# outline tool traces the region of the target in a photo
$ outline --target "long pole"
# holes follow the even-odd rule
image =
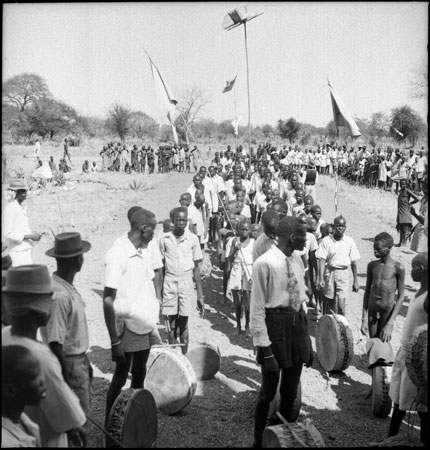
[[[233,88],[234,107],[234,119],[236,122],[237,118],[236,102],[235,91],[235,84]],[[236,148],[235,148],[237,151],[238,143],[238,132],[237,130],[238,124],[236,124],[235,133]]]
[[[248,154],[250,154],[251,140],[251,127],[250,106],[250,97],[249,76],[249,65],[248,58],[247,39],[246,22],[244,22],[245,46],[246,57],[247,77],[247,86],[248,108]]]

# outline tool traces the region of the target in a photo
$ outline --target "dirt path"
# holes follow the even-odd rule
[[[172,416],[159,413],[156,447],[248,447],[252,444],[254,407],[260,381],[259,367],[255,362],[252,340],[234,334],[235,323],[231,305],[222,305],[222,274],[218,268],[215,252],[210,251],[214,267],[211,277],[203,283],[207,308],[204,320],[196,313],[190,317],[190,348],[202,340],[218,345],[222,356],[221,369],[214,379],[198,383],[194,399],[182,412]],[[389,426],[389,418],[376,418],[371,411],[371,399],[365,399],[360,395],[372,382],[366,366],[365,343],[359,332],[366,267],[373,254],[371,239],[380,231],[388,231],[398,238],[392,224],[388,224],[363,209],[359,198],[348,197],[349,186],[344,185],[339,210],[347,219],[347,234],[354,238],[361,255],[358,267],[361,290],[357,293],[351,293],[347,300],[346,316],[353,330],[355,355],[351,365],[341,374],[327,374],[316,359],[312,368],[304,369],[302,377],[302,406],[300,420],[310,416],[328,446],[338,447],[366,446],[385,437]],[[103,317],[101,296],[104,282],[103,256],[115,238],[127,230],[126,211],[133,203],[124,197],[122,210],[103,211],[104,222],[91,236],[92,250],[87,254],[83,272],[76,278],[76,285],[86,302],[90,333],[91,359],[95,369],[92,418],[102,425],[106,392],[114,366],[111,361],[109,340]],[[159,220],[166,218],[170,209],[177,205],[179,196],[191,183],[192,175],[174,173],[166,175],[154,189],[140,194],[138,204],[153,211]],[[334,217],[333,179],[322,176],[317,195],[325,221],[332,221]],[[396,248],[393,253],[395,258],[404,261],[407,273],[407,295],[412,296],[416,287],[409,277],[411,255]],[[406,301],[401,313],[395,324],[393,346],[397,350],[407,305]],[[104,436],[92,425],[89,447],[104,447]],[[52,261],[43,254],[49,245],[41,244],[34,253],[40,263],[48,263],[53,270]],[[314,350],[315,350],[315,321],[309,320]],[[159,325],[160,332],[165,339],[164,327]],[[122,192],[111,195],[127,195]]]

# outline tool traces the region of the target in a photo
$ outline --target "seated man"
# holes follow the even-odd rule
[[[84,174],[88,174],[90,173],[89,168],[89,164],[88,160],[85,160],[85,161],[82,166],[82,173]]]

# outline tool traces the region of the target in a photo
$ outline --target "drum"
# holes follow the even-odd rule
[[[218,347],[209,343],[199,343],[198,346],[188,351],[186,355],[194,370],[197,380],[208,380],[213,378],[220,368],[221,357],[220,352]]]
[[[391,374],[392,367],[386,366],[374,366],[372,369],[372,413],[377,416],[384,417],[388,416],[391,410],[392,402],[391,398],[389,396],[389,389]]]
[[[305,446],[306,447],[325,447],[324,441],[320,433],[312,423],[310,419],[306,419],[304,424],[298,422],[280,425],[270,426],[265,428],[263,434],[263,448],[292,448]]]
[[[353,356],[353,334],[345,317],[337,314],[324,315],[319,319],[316,331],[316,349],[318,358],[321,365],[327,372],[335,372],[344,371],[349,365]]]
[[[154,398],[150,392],[144,389],[134,389],[130,388],[121,392],[115,401],[110,411],[106,425],[106,430],[118,441],[126,448],[151,448],[157,437],[157,412]],[[121,448],[113,440],[106,437],[106,448]]]
[[[277,411],[280,411],[280,391],[281,379],[279,381],[275,397],[270,404],[268,418],[273,421],[278,420]],[[295,422],[299,416],[301,407],[302,399],[301,386],[301,382],[299,382],[296,399],[294,401],[294,405],[292,415],[290,421]]]
[[[157,408],[160,411],[169,414],[173,414],[181,410],[190,403],[194,396],[196,388],[196,378],[193,367],[186,357],[177,351],[170,349],[158,348],[157,353],[147,371],[144,384],[145,389],[147,389],[153,394]]]
[[[405,360],[406,367],[410,378],[417,387],[422,387],[427,385],[427,351],[428,329],[428,325],[424,324],[416,328],[410,337],[409,342],[405,350],[406,355]]]

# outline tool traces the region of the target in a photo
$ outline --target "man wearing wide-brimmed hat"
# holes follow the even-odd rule
[[[27,212],[27,206],[23,204],[27,197],[27,193],[28,187],[23,179],[10,179],[9,190],[15,191],[15,199],[5,206],[3,221],[3,235],[6,240],[9,252],[12,259],[12,266],[18,266],[28,264],[32,264],[32,254],[31,256],[32,243],[40,240],[42,234],[32,233],[29,223]]]
[[[85,303],[73,284],[75,276],[81,270],[84,259],[83,254],[89,251],[91,244],[81,239],[81,235],[77,232],[67,232],[56,235],[54,247],[46,251],[47,255],[56,258],[57,270],[52,276],[53,285],[56,289],[53,295],[53,302],[50,317],[46,327],[41,328],[41,334],[44,341],[58,358],[62,367],[63,375],[65,380],[79,398],[83,410],[88,414],[90,410],[90,389],[92,374],[92,370],[86,354],[89,347],[89,336],[87,320],[85,312]]]
[[[2,290],[5,307],[11,319],[11,326],[4,327],[2,331],[2,346],[13,345],[19,345],[28,349],[36,356],[39,361],[47,389],[45,397],[38,406],[26,407],[25,412],[31,419],[39,425],[42,447],[68,447],[68,434],[73,443],[79,446],[85,446],[85,433],[82,428],[86,421],[86,416],[80,405],[79,400],[64,380],[58,359],[49,348],[36,340],[38,328],[47,325],[52,305],[52,295],[55,290],[46,265],[25,265],[17,267],[11,267],[6,273],[6,283]]]

